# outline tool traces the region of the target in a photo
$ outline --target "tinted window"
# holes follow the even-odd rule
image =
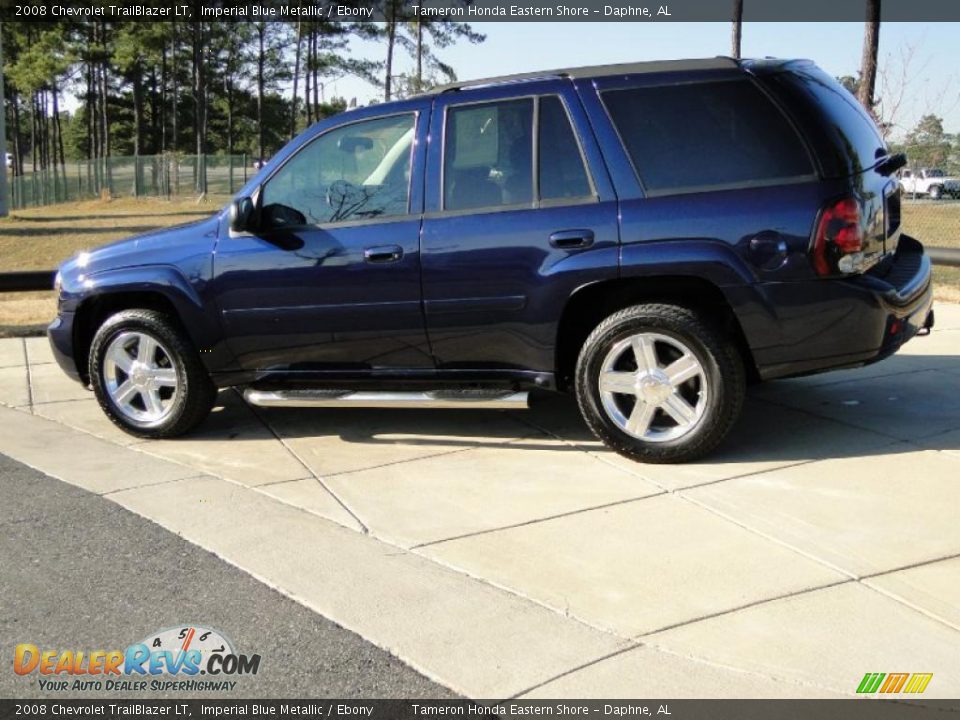
[[[280,227],[337,222],[403,215],[408,212],[410,167],[414,135],[415,115],[403,115],[365,121],[332,130],[304,147],[279,170],[264,186],[262,198],[262,214],[265,227]]]
[[[449,108],[446,120],[444,165],[444,208],[448,210],[460,210],[524,204],[531,204],[533,195],[532,128],[533,102],[530,98],[500,102],[469,105]]]
[[[538,152],[539,162],[539,186],[541,199],[583,198],[593,195],[578,144],[562,101],[557,96],[546,96],[540,99]]]
[[[836,80],[815,66],[809,64],[790,67],[790,71],[776,73],[770,77],[769,85],[786,107],[800,122],[806,134],[814,139],[818,154],[827,166],[828,174],[859,172],[874,165],[879,157],[886,153],[886,146],[877,129],[876,125],[857,100]]]
[[[781,113],[750,81],[732,81],[648,87],[603,92],[603,100],[647,191],[665,191],[783,179],[812,174],[810,161],[798,137]]]

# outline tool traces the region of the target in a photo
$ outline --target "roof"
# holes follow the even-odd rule
[[[450,83],[436,88],[426,94],[434,94],[461,90],[468,88],[537,80],[564,78],[572,79],[591,78],[616,75],[627,75],[704,70],[734,69],[741,66],[738,61],[728,57],[655,61],[589,66],[539,71]]]

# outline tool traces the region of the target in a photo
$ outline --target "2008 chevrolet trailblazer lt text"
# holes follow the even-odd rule
[[[582,68],[462,83],[413,98],[349,112],[317,123],[275,156],[224,211],[206,220],[108,245],[67,261],[58,272],[59,312],[48,333],[59,364],[74,378],[91,385],[105,413],[124,430],[141,437],[171,437],[195,427],[211,410],[218,387],[239,386],[254,405],[524,407],[530,388],[574,391],[588,427],[617,452],[648,463],[691,460],[717,447],[739,415],[747,382],[860,365],[883,359],[933,323],[930,263],[918,241],[901,233],[898,171],[906,158],[890,154],[870,117],[837,82],[808,61],[738,61],[720,58]]]

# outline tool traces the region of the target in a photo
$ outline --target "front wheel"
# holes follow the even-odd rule
[[[943,189],[939,186],[934,186],[930,188],[929,195],[932,200],[939,200],[943,195]]]
[[[690,308],[663,304],[647,304],[626,308],[606,318],[588,337],[577,360],[576,391],[581,412],[590,429],[613,450],[635,460],[652,463],[688,462],[709,453],[723,440],[740,414],[745,392],[745,374],[739,354],[729,340]]]
[[[111,420],[127,433],[144,438],[160,438],[176,436],[188,431],[201,422],[211,410],[216,396],[216,388],[203,367],[195,350],[185,335],[166,315],[150,310],[133,309],[120,312],[108,318],[98,330],[91,345],[89,360],[91,383],[100,406]]]

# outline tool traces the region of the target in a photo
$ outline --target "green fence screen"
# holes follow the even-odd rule
[[[122,156],[67,162],[65,168],[59,165],[8,179],[11,209],[19,209],[101,197],[155,197],[198,196],[202,194],[232,194],[240,188],[255,170],[247,155],[186,155],[173,153],[153,156]]]

